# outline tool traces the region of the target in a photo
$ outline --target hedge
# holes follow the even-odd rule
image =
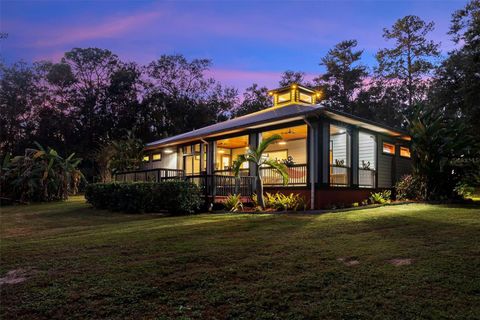
[[[85,196],[88,203],[92,204],[94,208],[132,213],[153,212],[159,212],[166,211],[172,214],[189,214],[199,210],[203,202],[200,190],[195,184],[183,181],[166,181],[164,182],[149,182],[119,183],[115,182],[111,183],[96,183],[87,185],[85,191]]]

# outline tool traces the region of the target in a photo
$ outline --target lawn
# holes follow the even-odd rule
[[[472,319],[480,317],[480,208],[414,204],[319,215],[254,215],[208,214],[180,217],[163,217],[156,215],[130,215],[92,210],[80,196],[66,202],[1,208],[1,278],[9,271],[24,269],[25,282],[1,285],[1,319],[68,318],[242,319],[310,319],[314,318],[343,319],[375,318],[379,319],[444,318]]]

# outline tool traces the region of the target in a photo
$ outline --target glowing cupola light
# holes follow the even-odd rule
[[[273,97],[273,101],[274,107],[278,107],[293,104],[297,104],[314,105],[321,97],[321,92],[302,86],[296,83],[294,83],[289,86],[268,91],[268,94]]]

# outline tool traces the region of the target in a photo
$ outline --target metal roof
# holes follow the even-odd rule
[[[166,138],[145,144],[147,149],[151,149],[159,147],[165,147],[177,144],[213,137],[224,134],[234,133],[248,129],[279,123],[299,120],[308,115],[319,114],[323,114],[330,118],[348,123],[374,131],[384,133],[393,136],[401,137],[408,140],[408,136],[405,132],[376,123],[371,121],[330,109],[320,104],[315,105],[294,104],[281,107],[274,107],[218,123],[195,130]]]

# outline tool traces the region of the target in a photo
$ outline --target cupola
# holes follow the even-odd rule
[[[277,89],[271,90],[267,93],[273,97],[273,103],[274,107],[278,107],[293,104],[297,104],[314,105],[321,97],[321,92],[300,85],[296,83],[294,83],[286,87],[284,87]]]

